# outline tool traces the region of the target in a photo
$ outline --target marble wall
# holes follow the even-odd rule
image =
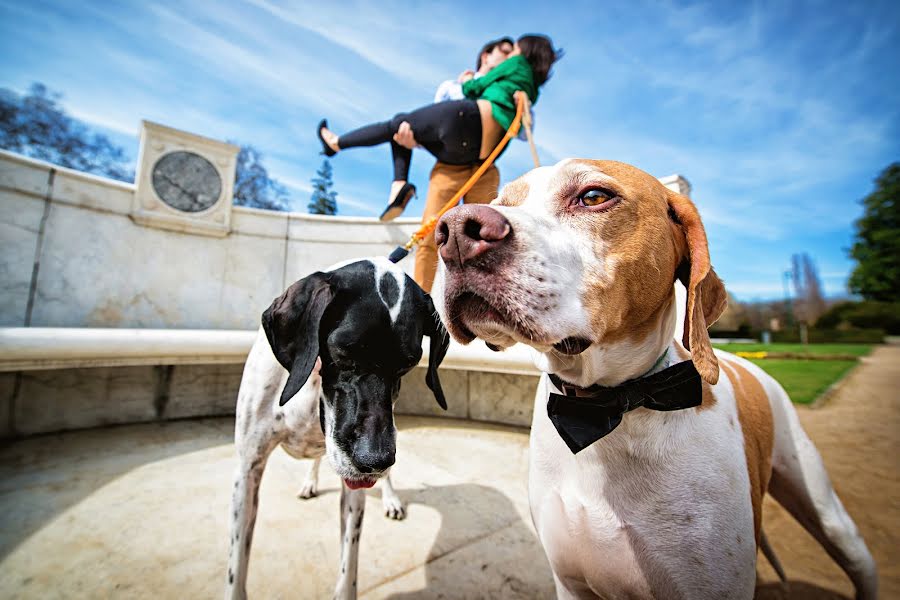
[[[261,311],[292,282],[309,273],[345,259],[389,254],[395,247],[404,243],[418,226],[418,218],[404,218],[387,225],[370,218],[333,217],[233,208],[230,233],[222,239],[138,224],[130,217],[134,186],[43,163],[0,150],[0,326],[256,329]],[[413,261],[408,258],[403,266],[411,273]]]
[[[229,234],[221,238],[169,230],[135,222],[132,208],[136,187],[0,151],[0,326],[237,329],[256,329],[261,311],[291,283],[305,275],[345,259],[368,256],[384,256],[407,241],[420,222],[415,218],[403,218],[386,225],[372,218],[319,216],[233,207]],[[667,186],[689,193],[689,184],[678,175],[662,179]],[[414,262],[410,256],[400,265],[411,274]]]

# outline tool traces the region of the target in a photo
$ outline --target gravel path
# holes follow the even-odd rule
[[[823,406],[817,408],[797,407],[803,426],[822,454],[837,493],[857,525],[876,561],[880,577],[880,597],[887,599],[900,598],[900,447],[900,345],[886,345],[878,348],[855,368]],[[775,502],[767,497],[764,509],[764,527],[789,579],[789,584],[779,584],[773,571],[761,556],[759,563],[760,584],[756,597],[760,599],[824,599],[853,598],[853,588],[849,580],[817,543]]]

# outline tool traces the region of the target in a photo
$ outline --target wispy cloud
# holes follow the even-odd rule
[[[108,129],[125,135],[136,136],[139,131],[140,126],[138,122],[131,122],[131,118],[126,122],[111,115],[95,113],[84,109],[77,105],[70,105],[68,111],[71,115],[77,119],[92,125]]]
[[[419,85],[431,87],[442,70],[440,62],[432,58],[440,56],[440,48],[454,47],[475,48],[481,41],[468,39],[466,23],[458,11],[449,11],[443,5],[431,3],[427,5],[360,2],[346,3],[291,2],[280,5],[268,0],[247,0],[253,5],[265,11],[277,19],[323,38],[325,48],[339,46],[354,52],[358,57],[397,79]]]

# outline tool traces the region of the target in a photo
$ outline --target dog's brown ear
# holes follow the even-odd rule
[[[308,379],[313,369],[319,353],[319,326],[323,313],[334,297],[334,292],[329,281],[329,273],[316,272],[294,283],[263,312],[262,325],[274,355],[280,364],[290,373],[281,396],[279,405],[283,405],[301,389]]]
[[[727,295],[723,284],[711,267],[706,234],[698,212],[692,201],[685,196],[669,191],[668,196],[669,215],[674,222],[676,235],[684,235],[683,243],[676,239],[676,248],[681,248],[681,261],[675,273],[685,286],[687,295],[682,343],[691,353],[692,360],[703,380],[714,385],[719,378],[719,366],[711,345],[707,328],[719,318],[727,305]]]

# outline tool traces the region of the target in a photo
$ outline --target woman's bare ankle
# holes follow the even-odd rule
[[[338,143],[339,136],[338,136],[327,128],[323,127],[320,131],[320,133],[326,144],[335,152],[339,152],[340,150]]]
[[[396,197],[399,192],[402,188],[407,182],[404,180],[394,180],[391,184],[389,198],[389,202],[393,201]]]

